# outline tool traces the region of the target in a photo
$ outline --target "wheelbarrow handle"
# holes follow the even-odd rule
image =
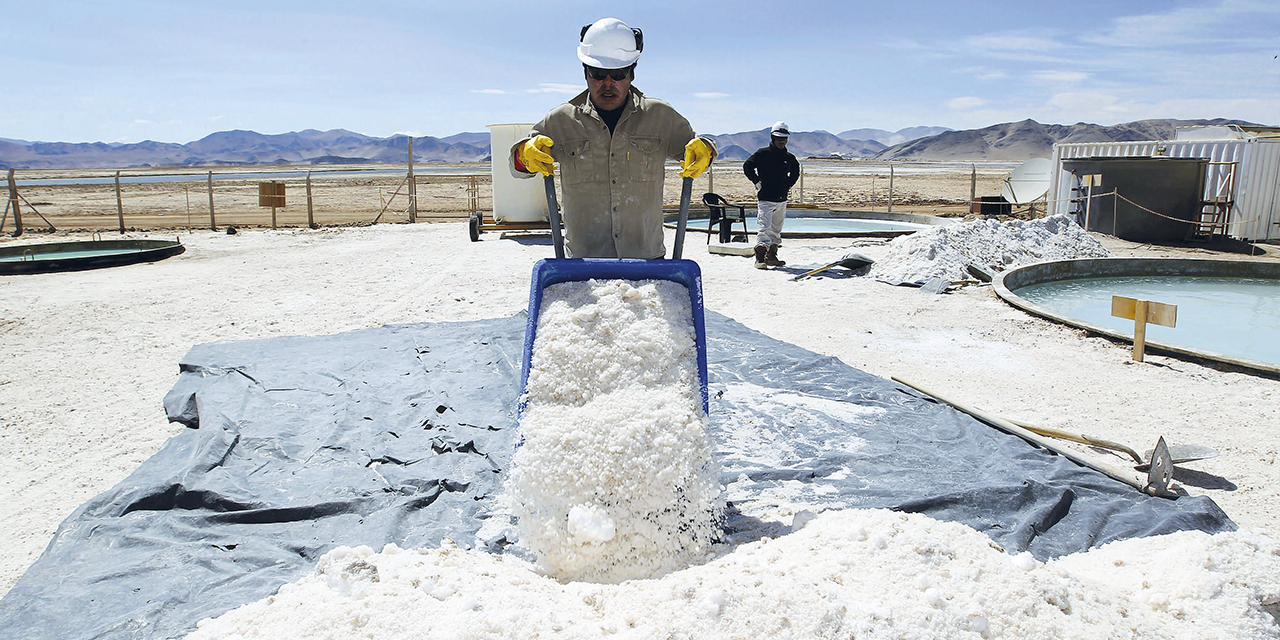
[[[672,255],[673,259],[681,259],[690,204],[693,182],[692,177],[684,177],[682,180],[682,190],[680,202],[679,214],[673,251]]]
[[[548,209],[549,220],[555,252],[555,258],[560,259],[565,258],[564,245],[561,228],[561,218],[556,196],[554,174],[545,176],[544,180]]]

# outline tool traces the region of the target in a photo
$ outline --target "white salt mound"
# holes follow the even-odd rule
[[[720,508],[719,468],[713,460],[702,403],[690,298],[687,288],[669,281],[593,280],[555,284],[544,289],[519,429],[523,442],[515,454],[507,484],[511,511],[519,523],[520,544],[534,552],[543,571],[560,579],[611,582],[650,577],[679,568],[705,555],[716,532]]]
[[[952,282],[971,278],[967,265],[979,266],[993,273],[1034,262],[1109,256],[1109,251],[1067,215],[1055,215],[1030,221],[1012,220],[1005,222],[993,220],[979,220],[931,228],[897,238],[889,243],[886,255],[872,265],[867,275],[875,279],[895,284],[920,282],[936,277]]]
[[[650,580],[637,580],[618,585],[577,582],[564,584],[540,575],[533,565],[513,557],[461,550],[447,542],[438,549],[403,551],[390,544],[379,554],[366,547],[338,549],[322,557],[314,573],[266,598],[202,623],[189,638],[378,638],[382,640],[536,637],[577,638],[921,638],[1134,638],[1246,640],[1277,637],[1277,623],[1268,612],[1280,598],[1280,542],[1263,532],[1246,530],[1212,535],[1194,531],[1118,542],[1044,564],[1024,553],[1014,557],[996,548],[986,536],[963,525],[883,510],[849,510],[821,513],[792,534],[727,549],[716,559]]]

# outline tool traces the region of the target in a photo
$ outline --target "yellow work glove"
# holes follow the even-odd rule
[[[525,141],[517,148],[517,157],[526,170],[532,173],[539,173],[545,176],[554,175],[554,160],[548,151],[554,144],[552,139],[544,135],[537,135]]]
[[[685,156],[681,163],[680,177],[694,178],[706,171],[714,157],[714,150],[708,142],[701,138],[693,138],[685,147]]]

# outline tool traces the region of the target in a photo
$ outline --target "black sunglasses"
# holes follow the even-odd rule
[[[603,69],[584,65],[584,67],[591,78],[597,81],[603,81],[607,78],[611,78],[616,82],[620,82],[628,78],[632,71],[633,66],[629,66],[621,69]]]

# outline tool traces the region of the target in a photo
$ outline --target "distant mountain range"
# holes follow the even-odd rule
[[[875,140],[867,139],[848,139],[820,130],[811,132],[794,132],[789,136],[788,149],[798,157],[824,157],[859,158],[871,157],[885,150],[887,146]],[[720,158],[728,160],[744,160],[758,149],[769,144],[770,136],[770,129],[766,128],[757,131],[707,136],[714,140]]]
[[[1036,157],[1050,157],[1054,143],[1116,142],[1164,140],[1173,139],[1178,127],[1205,125],[1235,125],[1255,127],[1259,125],[1238,120],[1187,120],[1159,119],[1145,120],[1110,126],[1081,123],[1073,125],[1045,125],[1029,119],[1018,122],[1000,124],[976,130],[948,131],[898,144],[877,154],[877,159],[898,160],[913,160],[917,159],[971,161],[1023,161]]]
[[[849,130],[836,134],[839,138],[847,140],[855,140],[874,141],[887,146],[892,146],[913,140],[951,131],[951,129],[943,127],[919,126],[908,128],[893,132],[877,129],[866,128]]]
[[[214,133],[194,142],[182,144],[147,141],[129,144],[28,142],[0,139],[0,168],[100,168],[178,166],[364,164],[375,163],[401,163],[407,160],[408,135],[378,138],[338,129],[323,132],[310,129],[303,131],[269,135],[250,131],[237,130]],[[464,133],[444,138],[414,137],[414,160],[422,162],[473,162],[487,160],[489,156],[489,133]]]
[[[409,137],[400,135],[380,139],[340,129],[325,131],[309,130],[271,135],[239,130],[219,132],[186,144],[147,141],[128,144],[98,143],[31,142],[0,138],[0,169],[109,168],[179,166],[366,164],[406,162]],[[958,131],[939,127],[913,127],[893,132],[875,129],[853,129],[836,135],[825,131],[793,132],[788,148],[800,158],[821,158],[968,161],[1018,161],[1051,155],[1054,142],[1095,142],[1172,139],[1176,127],[1215,124],[1258,125],[1236,120],[1146,120],[1110,126],[1081,123],[1073,125],[1045,125],[1032,120],[994,125],[983,129]],[[413,137],[414,162],[484,162],[491,158],[488,132],[471,132],[441,138]],[[711,135],[723,160],[742,160],[768,143],[769,129],[731,134]]]

